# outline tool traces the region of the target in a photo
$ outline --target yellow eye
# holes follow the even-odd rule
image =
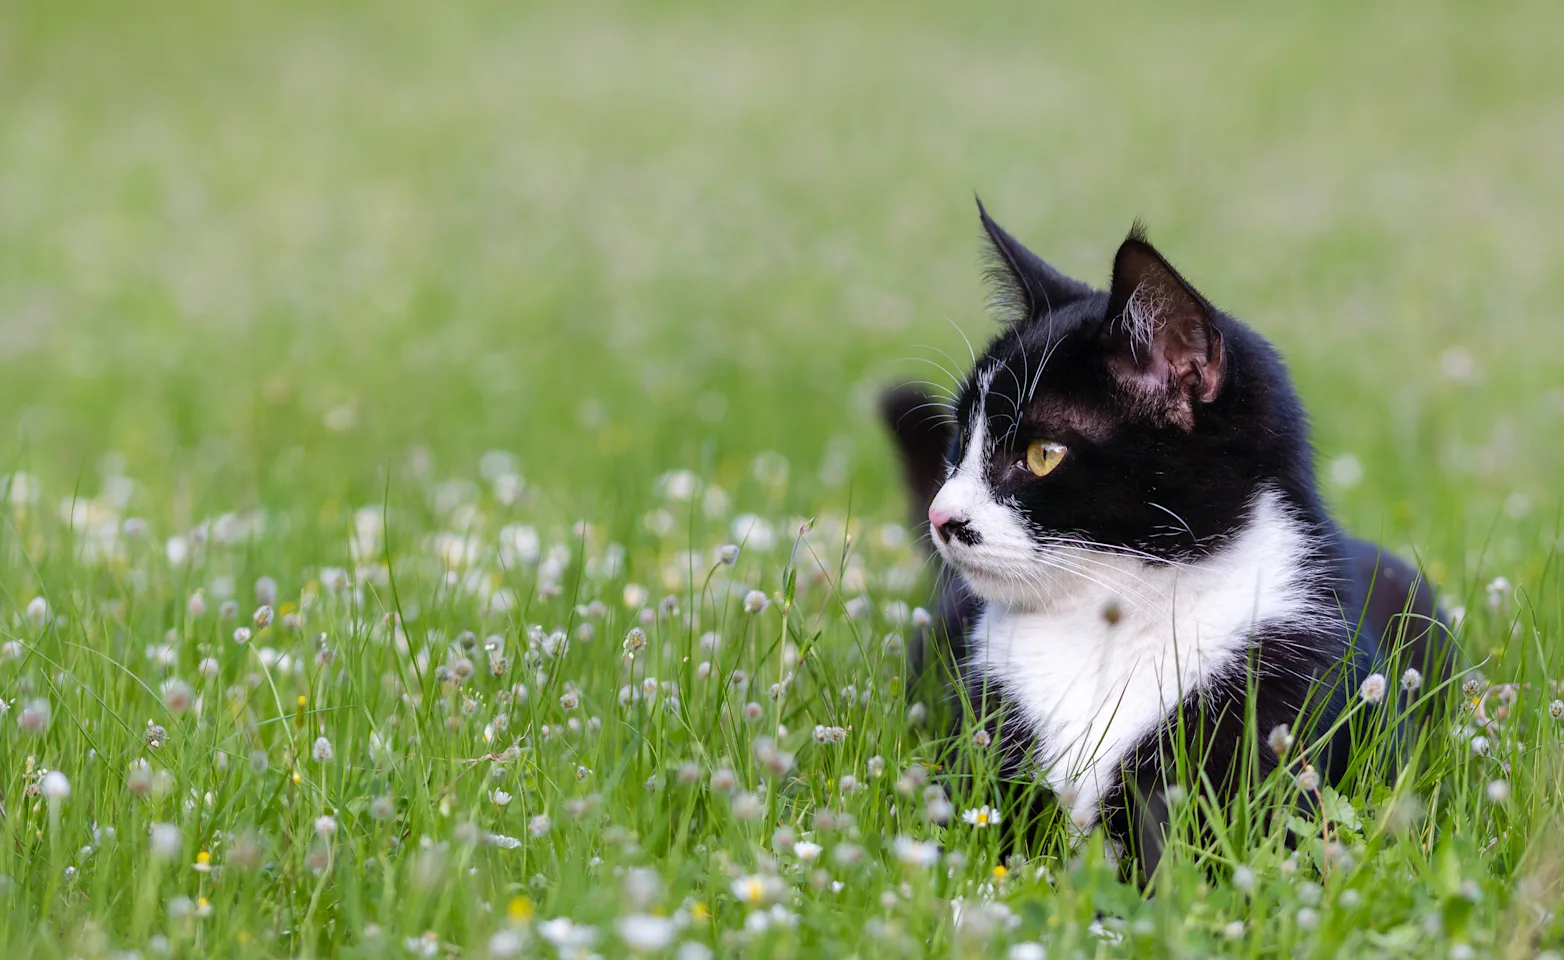
[[[1026,462],[1028,467],[1035,476],[1042,477],[1055,469],[1065,456],[1066,447],[1060,444],[1048,441],[1037,440],[1030,443],[1027,449]]]

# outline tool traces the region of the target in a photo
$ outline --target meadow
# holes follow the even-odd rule
[[[1559,4],[1069,5],[782,4],[210,3],[13,0],[0,11],[0,956],[17,957],[1007,956],[1012,957],[1266,956],[1529,957],[1564,948],[1564,676],[1560,477],[1564,475],[1564,72],[1556,68]],[[988,337],[973,190],[1008,228],[1067,272],[1100,283],[1133,217],[1203,292],[1278,343],[1312,414],[1324,490],[1343,525],[1421,562],[1460,628],[1463,674],[1422,692],[1452,710],[1405,765],[1378,760],[1303,806],[1293,767],[1198,835],[1183,812],[1148,896],[1057,823],[1027,856],[1001,848],[1002,803],[981,744],[951,726],[937,689],[909,689],[905,656],[932,581],[874,405],[887,384],[964,374],[969,343]],[[1184,811],[1208,803],[1192,781]]]

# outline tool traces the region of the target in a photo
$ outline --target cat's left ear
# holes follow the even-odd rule
[[[1222,388],[1225,372],[1225,351],[1222,336],[1212,320],[1212,308],[1149,243],[1138,223],[1117,252],[1104,331],[1108,368],[1135,407],[1161,421],[1188,430],[1194,427],[1197,406],[1214,401]]]

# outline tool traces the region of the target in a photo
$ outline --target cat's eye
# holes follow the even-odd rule
[[[1066,446],[1050,441],[1035,440],[1028,445],[1026,456],[1026,465],[1035,476],[1042,477],[1054,470],[1066,455]]]

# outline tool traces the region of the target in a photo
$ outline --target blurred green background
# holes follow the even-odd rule
[[[29,471],[53,487],[92,493],[107,452],[141,483],[133,510],[175,524],[234,508],[378,502],[420,448],[443,475],[472,475],[485,449],[515,450],[529,481],[566,514],[645,499],[652,475],[677,466],[701,469],[741,493],[754,454],[776,449],[791,463],[788,505],[898,516],[901,491],[871,406],[883,384],[966,367],[966,344],[986,336],[973,190],[1004,224],[1063,269],[1099,284],[1132,217],[1145,217],[1155,241],[1209,297],[1279,342],[1312,409],[1331,497],[1352,527],[1431,556],[1440,580],[1471,579],[1485,556],[1538,568],[1556,543],[1564,422],[1564,176],[1564,7],[1557,3],[1079,4],[538,4],[370,2],[59,3],[11,0],[0,12],[0,468]]]

